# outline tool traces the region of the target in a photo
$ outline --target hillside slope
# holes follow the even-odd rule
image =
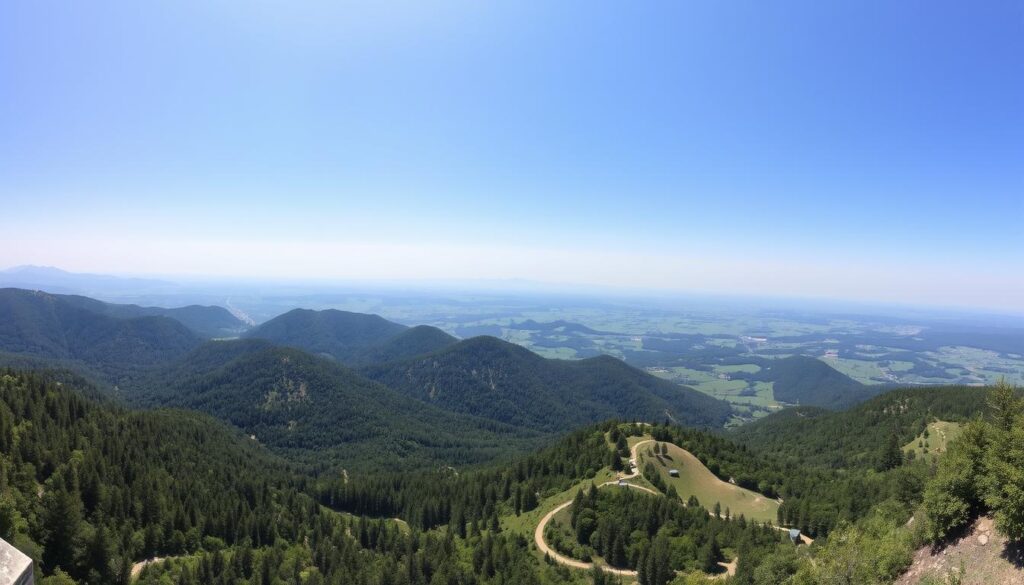
[[[836,409],[848,407],[868,399],[887,389],[882,386],[866,386],[841,373],[822,361],[811,357],[797,355],[777,360],[765,360],[761,370],[751,377],[756,380],[773,382],[773,393],[776,401],[807,406],[817,406]]]
[[[318,355],[328,356],[342,363],[348,363],[372,348],[383,344],[407,330],[406,326],[391,322],[377,315],[364,314],[330,309],[321,311],[302,309],[294,309],[260,325],[247,333],[245,337],[265,339],[281,345],[299,348]]]
[[[63,301],[75,306],[101,314],[119,318],[132,318],[150,316],[161,316],[170,318],[181,323],[198,335],[206,338],[238,335],[246,329],[246,325],[226,309],[222,307],[194,305],[173,308],[153,307],[145,307],[137,305],[109,303],[78,295],[57,295]]]
[[[271,448],[294,458],[321,465],[338,463],[352,469],[371,469],[381,464],[401,468],[446,464],[463,465],[488,461],[519,450],[535,446],[540,434],[477,418],[455,414],[412,401],[333,362],[293,348],[276,347],[264,340],[210,341],[171,367],[164,368],[138,387],[128,389],[127,398],[137,404],[188,408],[203,411],[237,426]]]
[[[66,363],[79,362],[115,380],[137,369],[168,362],[180,357],[200,344],[200,339],[178,321],[164,316],[146,316],[131,318],[118,318],[84,308],[62,296],[19,289],[0,289],[0,352],[56,360]]]
[[[897,449],[913,439],[933,420],[962,421],[985,411],[987,389],[978,387],[948,386],[942,387],[900,389],[887,392],[845,411],[832,412],[816,407],[793,407],[731,430],[730,437],[756,450],[789,456],[806,464],[820,464],[838,468],[875,465],[880,449],[894,443]]]
[[[946,583],[949,576],[962,576],[961,585],[978,585],[1024,583],[1024,545],[1011,543],[993,527],[992,517],[981,517],[976,520],[964,534],[942,547],[925,546],[916,551],[911,567],[896,581],[896,585],[916,585],[924,583]]]
[[[6,469],[3,502],[5,519],[0,536],[36,557],[38,570],[50,573],[59,565],[82,584],[125,583],[133,560],[197,551],[205,537],[233,546],[248,540],[253,547],[272,544],[278,534],[296,534],[309,519],[309,511],[317,508],[312,500],[298,491],[302,483],[289,465],[221,423],[201,414],[173,411],[131,412],[104,402],[84,399],[75,389],[94,394],[82,380],[52,381],[47,374],[31,374],[0,370],[0,468]]]
[[[351,365],[367,365],[398,361],[439,351],[457,343],[458,339],[435,327],[423,325],[419,325],[405,330],[379,344],[367,348],[355,354],[348,360]]]
[[[450,411],[470,414],[518,426],[546,431],[563,431],[576,426],[609,418],[652,420],[673,419],[685,425],[720,427],[732,413],[728,404],[685,387],[661,380],[608,356],[576,361],[550,360],[541,357],[520,346],[491,337],[476,337],[458,343],[433,354],[399,362],[362,368],[361,373],[406,395]]]

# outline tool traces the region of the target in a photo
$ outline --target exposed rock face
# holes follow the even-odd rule
[[[912,566],[896,583],[900,585],[916,585],[927,577],[943,579],[948,575],[962,574],[962,584],[967,585],[1024,585],[1024,545],[1011,543],[997,531],[991,518],[983,517],[978,519],[966,533],[957,540],[937,549],[926,547],[916,552]]]
[[[0,539],[0,585],[34,585],[33,564],[31,559],[6,541]]]

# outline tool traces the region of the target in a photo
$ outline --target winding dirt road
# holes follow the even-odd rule
[[[544,540],[544,533],[547,525],[555,515],[572,505],[573,499],[569,500],[557,506],[542,517],[534,532],[534,541],[539,550],[560,564],[579,569],[588,570],[593,568],[594,564],[566,557],[549,547]],[[626,489],[637,489],[655,495],[663,495],[659,492],[643,486],[627,483],[627,480],[634,479],[640,475],[639,447],[644,444],[657,442],[653,440],[645,440],[635,443],[631,450],[631,460],[637,462],[631,474],[621,476],[614,480],[599,484],[599,488],[613,485],[622,487]],[[716,576],[717,579],[735,575],[738,557],[727,563],[717,563],[725,569],[725,573]],[[622,576],[637,577],[637,571],[604,566],[601,569],[608,573]],[[810,545],[814,541],[801,533],[801,538],[806,544]],[[788,531],[787,528],[776,526],[778,530]],[[712,515],[711,511],[707,512]]]
[[[556,514],[572,505],[573,498],[555,507],[543,516],[534,532],[534,539],[538,549],[560,564],[580,569],[592,569],[594,563],[581,561],[567,557],[550,548],[544,540],[544,531],[549,522]],[[655,495],[661,495],[660,492],[643,486],[627,483],[626,480],[636,478],[639,474],[638,450],[641,445],[654,442],[652,439],[635,443],[631,450],[631,459],[638,463],[631,474],[621,476],[617,479],[600,484],[599,488],[613,485],[618,486],[621,480],[623,489],[637,489]],[[633,577],[637,576],[637,571],[605,566],[601,568],[606,572],[617,575]]]

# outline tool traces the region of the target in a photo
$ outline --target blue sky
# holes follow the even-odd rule
[[[0,196],[4,218],[0,241],[0,265],[35,263],[93,272],[378,279],[512,278],[645,289],[832,297],[1024,309],[1024,4],[1015,1],[685,2],[647,3],[541,2],[338,3],[248,2],[15,2],[0,6]]]

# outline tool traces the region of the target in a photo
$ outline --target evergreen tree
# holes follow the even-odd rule
[[[50,483],[50,491],[44,495],[43,523],[46,536],[43,558],[44,566],[51,571],[60,568],[71,574],[76,574],[82,527],[82,505],[77,493],[68,490],[62,480]]]
[[[878,457],[878,461],[875,468],[879,471],[884,471],[895,468],[902,464],[903,460],[903,456],[898,437],[894,431],[889,437]]]

